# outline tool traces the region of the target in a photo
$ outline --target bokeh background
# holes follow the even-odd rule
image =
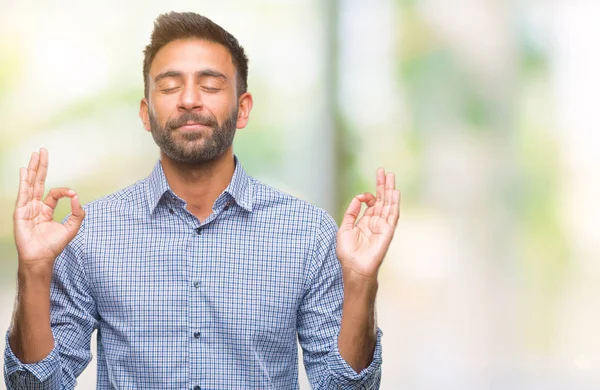
[[[162,12],[191,10],[206,15],[234,34],[245,47],[250,59],[249,87],[256,101],[249,126],[237,134],[235,150],[249,174],[322,207],[338,218],[354,194],[374,190],[374,174],[378,165],[396,173],[403,199],[400,224],[382,270],[378,302],[379,324],[384,332],[383,389],[591,389],[600,387],[600,205],[600,108],[600,25],[598,0],[355,0],[99,1],[0,0],[0,329],[8,328],[14,300],[16,261],[11,220],[18,182],[18,169],[27,163],[30,153],[44,145],[50,152],[49,186],[71,186],[86,202],[117,190],[149,174],[159,154],[149,134],[144,132],[137,114],[142,93],[142,50],[148,41],[154,18]],[[95,361],[81,376],[78,388],[95,389]],[[69,212],[66,202],[59,207],[57,219]]]

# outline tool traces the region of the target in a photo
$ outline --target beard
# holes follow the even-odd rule
[[[187,112],[177,118],[167,121],[164,127],[160,126],[153,114],[149,111],[149,120],[153,139],[163,153],[176,162],[193,165],[201,165],[214,161],[223,155],[232,145],[236,129],[238,109],[236,106],[230,116],[219,126],[217,119],[212,115],[202,115],[191,112]],[[213,130],[209,132],[180,133],[179,138],[175,129],[184,125],[189,122],[209,127]]]

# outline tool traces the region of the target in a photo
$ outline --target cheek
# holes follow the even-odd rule
[[[204,104],[208,110],[214,114],[218,118],[220,123],[231,115],[231,112],[236,108],[238,103],[236,98],[225,94],[208,94],[203,100]]]
[[[153,116],[154,120],[162,127],[163,127],[173,111],[170,107],[171,107],[168,97],[159,97],[161,98],[156,98],[152,100],[149,109],[149,114]]]
[[[202,93],[201,100],[204,105],[214,110],[219,110],[222,106],[226,105],[228,101],[228,97],[226,94],[222,93],[210,94],[212,93]]]

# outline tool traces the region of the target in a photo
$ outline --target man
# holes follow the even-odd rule
[[[146,47],[143,72],[146,93],[140,104],[140,118],[160,149],[160,159],[149,177],[123,190],[81,207],[76,193],[66,188],[51,189],[42,202],[49,155],[45,149],[32,155],[28,168],[21,169],[14,225],[19,264],[17,302],[5,353],[5,380],[9,389],[71,389],[91,358],[90,341],[93,330],[98,329],[98,389],[226,389],[231,388],[274,389],[298,388],[297,338],[302,346],[304,363],[313,389],[379,388],[382,333],[376,328],[374,311],[378,271],[390,243],[398,219],[399,193],[395,188],[394,175],[377,170],[377,195],[363,194],[353,198],[339,230],[330,216],[321,210],[248,177],[231,149],[235,130],[246,126],[254,102],[247,90],[247,57],[236,39],[209,19],[193,13],[168,13],[157,18],[150,44]],[[62,225],[52,220],[54,208],[62,197],[70,198],[72,213]],[[365,214],[357,221],[362,202],[368,204]]]

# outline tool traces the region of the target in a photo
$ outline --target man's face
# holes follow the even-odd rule
[[[145,104],[147,112],[146,128],[151,132],[155,141],[163,153],[174,161],[190,164],[200,164],[212,161],[223,155],[232,145],[238,119],[238,102],[236,90],[236,73],[229,51],[222,45],[197,39],[171,41],[158,51],[151,65],[149,73],[149,91],[148,100]]]

